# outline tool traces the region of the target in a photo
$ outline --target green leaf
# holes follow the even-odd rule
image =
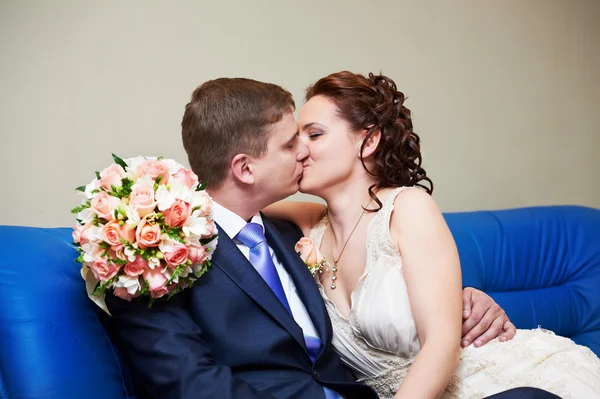
[[[145,279],[143,279],[143,287],[140,291],[140,296],[143,296],[147,294],[149,290],[149,284],[147,280]]]
[[[95,289],[93,293],[93,295],[99,296],[104,295],[109,288],[118,277],[118,275],[116,275],[111,278],[101,283],[99,282]]]
[[[193,274],[197,277],[195,278],[200,278],[203,274],[207,272],[210,267],[212,267],[211,261],[210,260],[206,260],[203,264],[201,269],[195,273]]]
[[[181,266],[177,266],[172,276],[164,285],[167,286],[172,283],[173,280],[180,275],[183,271],[183,267],[180,265]]]
[[[134,255],[136,255],[140,253],[140,249],[136,248],[130,243],[124,239],[122,238],[120,238],[121,243],[123,244],[125,248],[133,251],[134,253]]]
[[[170,228],[165,230],[165,233],[172,239],[181,243],[185,243],[185,242],[181,236],[182,228],[177,227],[175,228]]]
[[[86,186],[84,185],[85,186],[80,186],[74,189],[77,191],[85,192],[85,190]]]
[[[96,178],[99,180],[101,179],[100,175],[98,171],[95,171]]]
[[[205,245],[209,243],[218,237],[218,234],[216,234],[211,237],[202,239],[200,241],[201,245]]]
[[[203,182],[199,182],[199,184],[197,188],[196,187],[196,191],[201,191],[205,189],[207,185],[207,183]]]
[[[151,308],[154,303],[156,299],[154,297],[150,297],[149,300],[148,304],[148,308]]]
[[[127,164],[119,157],[113,153],[112,154],[113,160],[114,160],[116,164],[120,165],[126,172],[127,170]]]
[[[131,193],[132,189],[131,188],[134,183],[133,180],[130,179],[126,177],[121,180],[121,187],[117,188],[116,189],[113,185],[113,195],[120,198],[129,197]]]
[[[71,209],[71,213],[74,214],[76,214],[80,212],[85,209],[89,208],[91,206],[88,204],[83,204]]]
[[[104,293],[105,289],[105,288],[103,289],[101,284],[102,283],[98,282],[95,287],[94,291],[93,291],[92,295],[96,296],[100,296]]]

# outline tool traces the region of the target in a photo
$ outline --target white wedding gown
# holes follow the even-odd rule
[[[329,300],[320,284],[319,288],[326,304],[333,328],[333,345],[346,365],[354,371],[359,380],[373,387],[383,399],[392,397],[398,389],[420,349],[417,332],[411,310],[407,288],[403,273],[401,255],[390,238],[389,223],[395,197],[403,188],[399,188],[383,202],[382,208],[370,223],[367,235],[367,257],[365,271],[351,297],[352,309],[347,318],[340,313],[333,302]],[[537,387],[553,393],[563,398],[600,398],[600,360],[590,349],[544,329],[518,330],[516,336],[511,341],[501,342],[494,340],[480,348],[471,346],[462,350],[460,364],[441,398],[482,398],[515,387]],[[318,249],[328,222],[326,216],[311,230],[311,237]]]

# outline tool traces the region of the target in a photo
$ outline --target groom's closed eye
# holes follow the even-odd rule
[[[294,145],[299,136],[299,132],[296,132],[294,136],[289,140],[286,146],[288,148],[293,148]]]

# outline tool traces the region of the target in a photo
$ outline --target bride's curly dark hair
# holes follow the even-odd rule
[[[319,80],[306,90],[306,101],[315,96],[320,95],[330,99],[336,106],[340,117],[347,122],[353,131],[367,130],[368,134],[362,142],[361,153],[368,140],[378,129],[381,133],[381,138],[374,155],[374,168],[369,170],[361,156],[362,165],[368,173],[375,177],[376,183],[369,187],[369,194],[378,204],[381,209],[382,205],[373,190],[384,187],[419,186],[431,195],[433,191],[433,183],[421,166],[422,160],[419,136],[414,132],[410,110],[404,106],[405,98],[404,94],[398,90],[393,80],[381,74],[377,76],[370,72],[368,77],[347,71],[342,71],[330,75]]]

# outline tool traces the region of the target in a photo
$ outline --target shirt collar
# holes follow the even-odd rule
[[[230,238],[234,239],[237,235],[247,223],[244,219],[232,211],[226,208],[213,200],[213,213],[215,221]],[[258,213],[252,217],[251,222],[259,224],[262,228],[264,234],[264,225],[260,213]]]

